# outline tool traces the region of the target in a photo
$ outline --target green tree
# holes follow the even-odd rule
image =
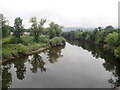
[[[110,26],[106,26],[105,30],[113,30],[115,28],[113,26],[109,25]]]
[[[120,58],[120,46],[119,46],[114,50],[114,54],[115,56]]]
[[[36,17],[32,17],[30,20],[31,24],[32,22],[31,29],[31,35],[35,36],[34,37],[34,40],[37,42],[39,42],[39,36],[42,32],[44,28],[44,26],[43,28],[45,21],[46,23],[46,19],[41,19],[41,21],[39,22],[37,22],[37,18]]]
[[[113,32],[113,33],[108,34],[105,39],[105,42],[112,48],[117,47],[119,42],[118,41],[118,33],[117,32]]]
[[[14,21],[14,27],[13,36],[15,36],[17,40],[18,43],[21,42],[20,36],[22,35],[24,30],[23,31],[22,19],[19,17],[17,17]]]
[[[2,20],[2,36],[3,38],[6,37],[10,35],[9,25],[8,24],[8,20],[5,19],[7,18],[3,17]]]
[[[49,29],[49,36],[51,40],[52,38],[58,36],[56,37],[60,37],[62,33],[62,30],[63,26],[58,26],[60,25],[53,23],[55,22],[52,22],[48,25],[50,26]]]
[[[98,29],[99,30],[101,31],[102,29],[103,28],[99,26]]]

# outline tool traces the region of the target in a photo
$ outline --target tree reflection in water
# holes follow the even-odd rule
[[[50,48],[47,55],[48,55],[48,61],[49,59],[50,63],[54,63],[58,61],[58,58],[63,57],[62,52],[61,54],[61,50],[65,47],[63,45],[62,47],[58,47]]]
[[[10,71],[11,66],[9,65],[5,65],[7,66],[3,66],[2,69],[2,87],[6,88],[6,89],[10,87],[12,83],[12,73]]]
[[[26,72],[26,68],[24,64],[24,62],[18,62],[20,63],[15,63],[14,67],[16,68],[16,73],[17,77],[19,80],[23,80],[25,77]]]
[[[2,65],[2,88],[6,88],[5,89],[9,88],[12,84],[12,72],[10,71],[11,67],[12,64],[16,69],[15,73],[16,71],[16,76],[19,80],[23,80],[25,77],[26,73],[26,69],[29,68],[31,68],[29,69],[33,72],[31,73],[37,73],[39,68],[41,72],[46,72],[45,64],[47,63],[43,60],[43,59],[41,55],[41,53],[37,53],[36,54],[35,53],[31,59],[29,61],[28,56],[23,57],[21,58],[17,58],[14,60]],[[62,49],[65,47],[59,47],[55,48],[51,48],[47,50],[41,52],[47,55],[48,57],[47,59],[52,63],[56,62],[58,58],[62,57],[61,50]],[[30,63],[32,66],[32,68],[26,66],[25,64],[26,62]]]
[[[72,40],[68,40],[69,43],[73,45],[75,45],[81,47],[86,50],[90,52],[92,52],[90,53],[94,56],[93,57],[97,58],[101,58],[105,60],[105,63],[104,61],[103,66],[107,71],[112,72],[112,73],[116,79],[111,78],[107,81],[111,84],[111,87],[115,88],[120,86],[120,61],[116,58],[113,56],[114,55],[104,50],[103,49],[102,47],[98,46],[95,45],[95,44],[83,42]]]
[[[42,72],[46,72],[45,63],[42,58],[39,54],[35,54],[31,60],[30,61],[30,62],[33,67],[32,69],[31,67],[31,70],[34,74],[35,73],[38,71],[38,67],[41,71]]]
[[[45,68],[46,63],[43,59],[40,52],[38,55],[37,53],[29,60],[28,61],[28,56],[20,58],[17,61],[17,59],[8,63],[4,65],[2,65],[2,84],[3,88],[9,88],[12,84],[12,79],[13,81],[12,76],[13,72],[11,72],[11,65],[13,65],[16,69],[15,73],[16,71],[16,76],[19,80],[23,80],[24,79],[26,74],[26,70],[29,69],[33,72],[31,73],[37,73],[39,68],[41,72],[46,72],[46,66]],[[117,59],[111,54],[103,50],[101,47],[93,45],[94,44],[84,43],[79,43],[79,41],[75,41],[73,40],[68,42],[72,44],[72,45],[76,45],[81,47],[86,50],[87,50],[96,58],[101,58],[105,60],[105,63],[104,61],[103,66],[106,70],[107,71],[112,72],[114,78],[110,78],[108,81],[111,85],[111,86],[115,88],[116,87],[120,86],[120,62],[118,62],[119,60]],[[54,63],[58,61],[60,57],[64,56],[62,55],[62,51],[61,50],[65,47],[58,47],[56,48],[51,48],[42,52],[43,53],[46,55],[47,55],[47,59],[50,63]],[[29,67],[29,64],[27,67],[26,62],[32,65],[32,68]]]

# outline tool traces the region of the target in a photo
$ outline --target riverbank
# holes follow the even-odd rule
[[[102,49],[98,47],[93,46],[95,45],[88,44],[78,43],[79,46],[75,45],[71,45],[70,43],[66,42],[66,46],[64,47],[53,47],[38,53],[28,56],[21,57],[2,65],[3,69],[2,70],[3,76],[3,80],[6,81],[3,85],[7,87],[10,82],[13,84],[10,84],[9,88],[18,88],[22,86],[24,87],[22,88],[27,88],[36,87],[41,88],[48,87],[49,89],[48,85],[47,83],[53,81],[54,82],[49,84],[51,85],[49,86],[54,87],[56,83],[57,85],[57,87],[60,88],[65,86],[65,83],[67,83],[66,87],[71,88],[73,84],[73,83],[69,83],[71,80],[71,82],[74,81],[74,85],[76,87],[86,87],[86,85],[88,85],[88,88],[102,88],[100,87],[107,88],[111,88],[111,84],[115,86],[118,85],[119,85],[119,69],[120,65],[112,55],[112,54],[107,53]],[[60,81],[62,78],[62,81],[66,80],[68,82],[63,83],[64,82],[57,83],[56,78]],[[111,80],[111,76],[114,81],[113,84],[109,82],[107,81],[110,80]],[[92,81],[94,81],[92,83],[89,87],[88,83],[89,85],[91,82]],[[95,74],[99,72],[99,76]],[[35,79],[35,80],[29,78],[31,77]],[[51,75],[53,79],[51,81]],[[70,81],[68,81],[68,78],[70,78]],[[90,77],[94,77],[95,79],[94,79]],[[88,82],[88,78],[90,81],[90,82]],[[25,83],[27,82],[32,82],[30,83]],[[83,78],[82,82],[81,79],[81,78]],[[117,84],[114,85],[114,82],[115,83]],[[93,70],[94,72],[94,73],[92,72]],[[106,78],[104,77],[105,75],[106,77]],[[98,82],[99,80],[99,83],[96,83]],[[35,84],[38,83],[38,85]],[[46,83],[43,82],[48,82]],[[84,84],[85,86],[82,85]],[[8,75],[7,73],[8,71]],[[86,77],[86,81],[85,79]],[[115,77],[115,81],[114,79]],[[37,78],[37,82],[36,80]]]
[[[101,43],[97,43],[83,40],[73,39],[68,39],[66,38],[67,41],[73,45],[77,45],[80,46],[85,49],[89,47],[87,47],[86,46],[86,45],[89,46],[87,45],[91,46],[91,49],[89,48],[91,52],[93,50],[94,50],[95,47],[100,48],[99,51],[101,49],[105,51],[107,54],[112,54],[110,55],[114,56],[114,58],[118,59],[119,61],[120,57],[116,57],[114,54],[113,50],[112,49],[107,47],[106,44]]]
[[[105,28],[100,30],[96,30],[96,29],[92,31],[88,30],[89,31],[83,31],[79,30],[66,32],[63,33],[62,36],[67,39],[78,40],[83,41],[89,43],[87,42],[94,43],[96,44],[94,45],[102,46],[103,48],[104,49],[105,49],[110,52],[113,53],[113,54],[116,58],[120,58],[120,44],[119,39],[118,37],[119,33],[118,29],[113,29],[115,28],[111,29],[108,29],[107,27]]]
[[[24,53],[20,54],[19,55],[14,57],[10,57],[7,59],[2,59],[2,61],[0,61],[1,64],[4,64],[8,62],[16,59],[17,58],[24,57],[22,56],[27,56],[37,53],[41,52],[50,48],[52,47],[50,46],[46,46],[41,48],[40,49],[29,52]],[[55,47],[65,46],[65,44],[61,45]]]
[[[34,43],[36,42],[32,43],[29,43],[31,44],[25,45],[20,43],[14,44],[3,44],[2,51],[2,59],[4,60],[0,60],[0,63],[4,63],[15,59],[16,58],[18,58],[22,56],[27,56],[32,54],[37,53],[46,49],[51,48],[49,47],[54,47],[65,46],[65,42],[66,42],[64,38],[60,37],[56,37],[52,39],[51,39],[47,42],[42,43],[44,42]]]
[[[2,61],[0,61],[0,63],[4,64],[5,63],[12,60],[15,60],[15,58],[19,58],[23,56],[26,56],[37,53],[50,48],[50,46],[46,46],[44,47],[43,47],[39,49],[37,49],[33,51],[23,53],[13,57],[14,56],[7,58],[9,59],[2,59]]]

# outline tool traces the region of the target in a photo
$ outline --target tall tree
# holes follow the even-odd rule
[[[32,22],[31,29],[31,35],[35,36],[34,37],[34,40],[37,42],[39,42],[39,36],[42,31],[43,31],[44,27],[43,27],[46,21],[46,19],[41,19],[40,22],[37,22],[37,18],[36,17],[32,17],[30,20],[31,24]]]
[[[21,42],[20,36],[22,35],[24,30],[23,31],[22,19],[19,17],[17,17],[14,21],[14,27],[13,36],[15,36],[17,38],[18,42]]]
[[[9,25],[9,21],[5,19],[7,18],[3,17],[2,18],[2,36],[3,38],[9,36],[10,34]]]
[[[61,36],[62,32],[62,30],[63,26],[59,26],[59,25],[53,22],[52,22],[48,25],[50,26],[49,29],[49,35],[50,39],[51,39],[56,36],[59,37]]]

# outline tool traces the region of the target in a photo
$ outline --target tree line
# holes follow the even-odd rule
[[[31,25],[32,24],[30,28],[29,29],[25,29],[23,26],[23,19],[22,19],[19,17],[15,18],[14,22],[14,26],[13,27],[8,25],[9,21],[4,17],[3,16],[2,25],[2,38],[3,38],[7,37],[11,35],[11,32],[13,32],[13,36],[19,40],[16,41],[21,42],[20,36],[22,36],[24,32],[30,32],[30,35],[33,36],[35,41],[38,42],[39,36],[43,34],[44,35],[48,35],[51,40],[53,37],[60,37],[62,33],[62,30],[63,26],[61,26],[55,23],[56,22],[52,22],[48,25],[50,26],[46,28],[44,28],[44,24],[46,23],[46,19],[42,19],[39,21],[38,22],[36,17],[32,17],[30,20]]]
[[[94,29],[96,30],[84,30],[86,31],[80,30],[65,32],[61,35],[67,39],[77,40],[82,41],[89,43],[96,43],[94,44],[99,45],[104,46],[102,47],[114,54],[114,56],[118,57],[119,59],[120,57],[120,39],[119,34],[120,36],[120,31],[119,29],[115,29],[113,26],[109,25],[109,26],[104,27],[106,28],[99,27]]]
[[[2,55],[3,59],[9,59],[10,57],[14,57],[18,56],[22,54],[23,55],[30,52],[37,50],[40,48],[45,47],[43,48],[48,47],[54,47],[61,46],[65,45],[65,39],[61,36],[62,34],[62,30],[63,26],[61,26],[54,22],[50,22],[49,27],[46,27],[45,29],[44,25],[47,21],[47,20],[42,18],[42,20],[41,18],[39,22],[36,17],[34,17],[30,18],[29,23],[31,23],[31,25],[28,29],[24,28],[23,21],[24,20],[19,17],[15,18],[14,22],[14,26],[10,26],[9,23],[9,21],[4,17],[3,16],[2,23]],[[30,32],[26,35],[25,36],[25,32]]]

